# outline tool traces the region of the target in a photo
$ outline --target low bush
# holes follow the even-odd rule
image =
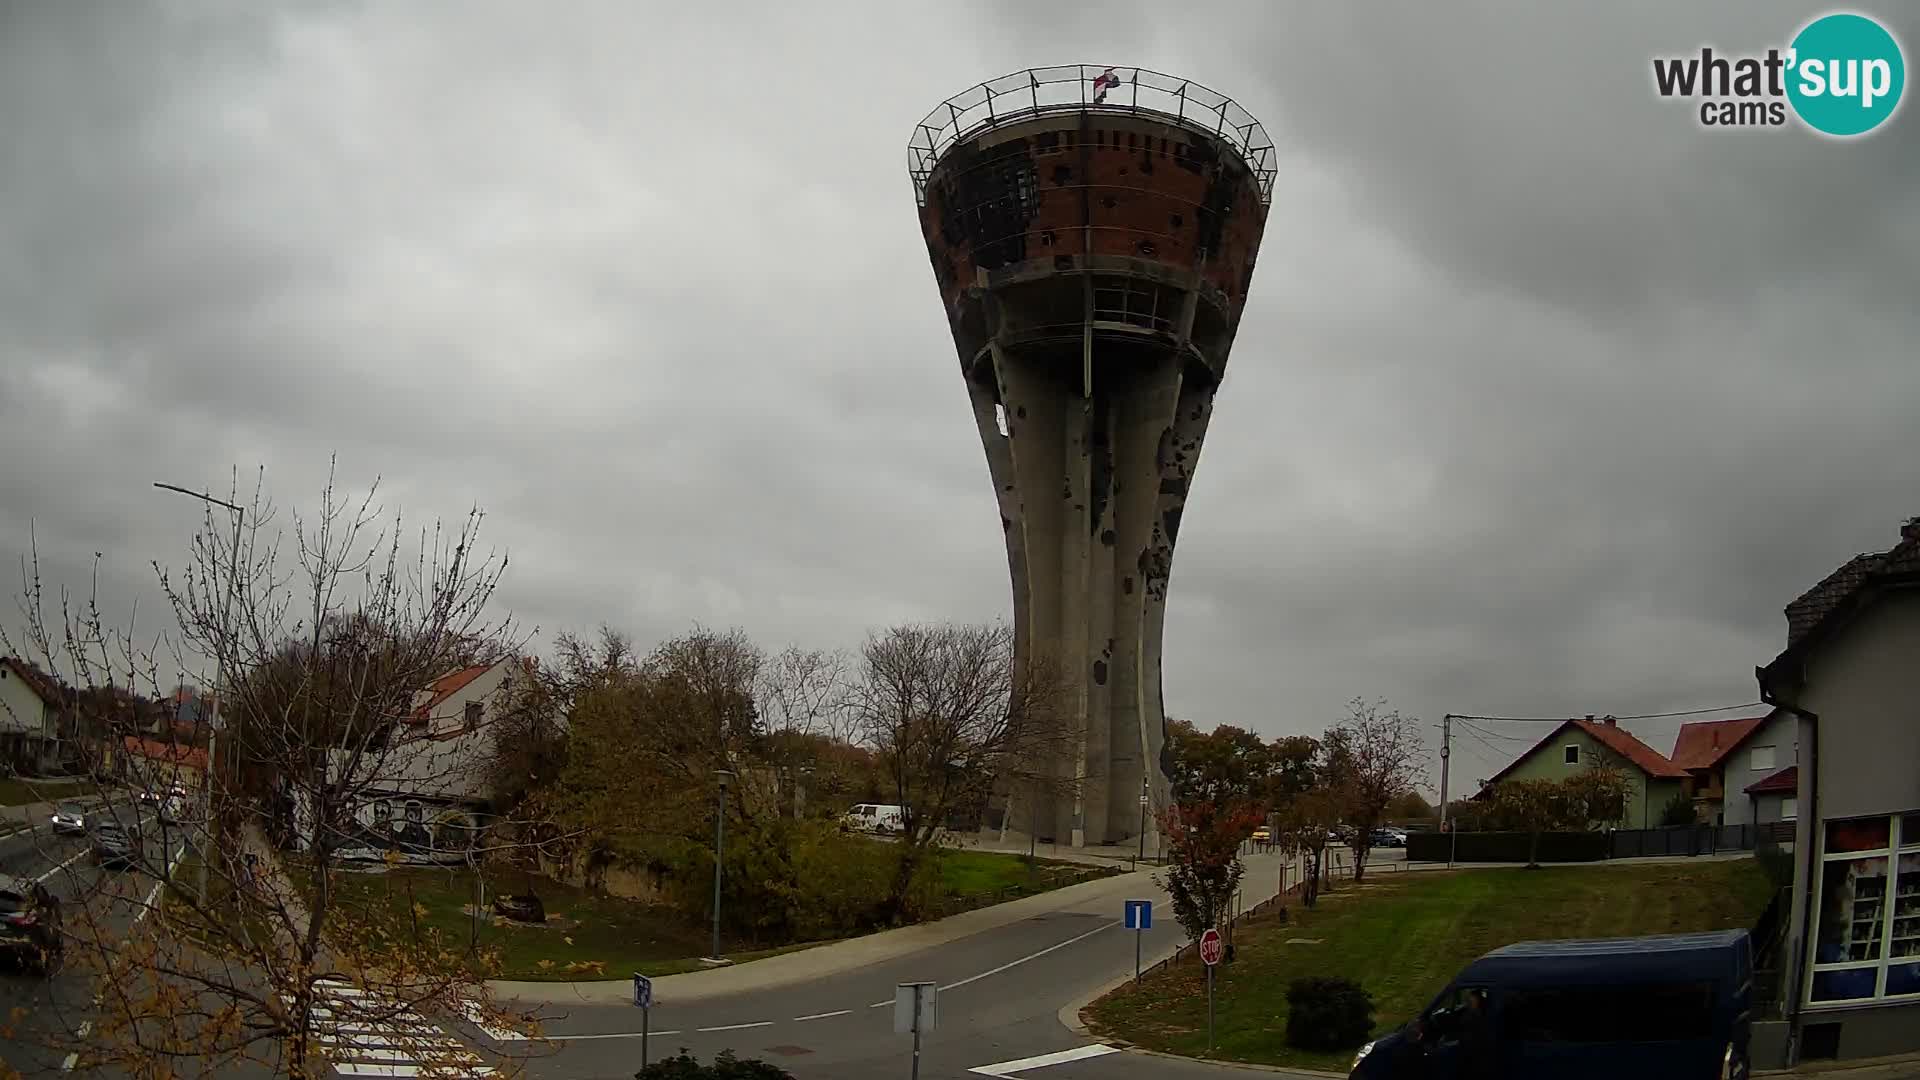
[[[757,1059],[739,1060],[729,1051],[722,1051],[710,1064],[702,1065],[696,1058],[684,1053],[650,1064],[635,1074],[635,1080],[794,1080],[792,1074],[772,1064]]]
[[[1437,832],[1409,835],[1406,858],[1411,862],[1445,862],[1451,857],[1462,862],[1527,862],[1535,840],[1526,832],[1471,832],[1462,830],[1454,834]],[[1542,832],[1537,839],[1537,859],[1546,862],[1604,861],[1611,854],[1611,838],[1605,832]]]
[[[1288,1011],[1285,1042],[1294,1048],[1319,1051],[1335,1051],[1357,1047],[1365,1042],[1373,1027],[1373,1002],[1367,990],[1351,980],[1333,977],[1299,978],[1290,983],[1287,993]]]

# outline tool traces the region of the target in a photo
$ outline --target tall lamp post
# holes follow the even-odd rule
[[[1147,813],[1149,804],[1149,787],[1147,778],[1143,773],[1142,787],[1139,799],[1140,808],[1139,845],[1139,853],[1136,859],[1135,867],[1144,862],[1145,854],[1145,833]]]
[[[728,770],[718,770],[717,774],[716,831],[711,959],[718,961],[722,960],[721,943],[721,898],[723,867],[725,795],[728,786],[735,774]]]
[[[217,735],[220,726],[222,697],[227,689],[225,683],[224,655],[230,644],[228,639],[233,598],[238,589],[239,552],[245,511],[244,507],[172,484],[155,482],[154,487],[186,495],[209,505],[223,507],[233,512],[235,519],[229,583],[224,596],[216,658],[215,688],[212,714],[209,720],[207,759],[201,783],[201,825],[209,849],[212,838],[211,791],[214,780]],[[196,878],[197,894],[204,903],[208,890],[208,868],[211,852],[203,848],[198,854]]]

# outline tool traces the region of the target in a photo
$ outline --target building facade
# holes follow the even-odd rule
[[[1905,525],[1900,543],[1888,551],[1857,556],[1787,607],[1788,647],[1758,674],[1763,698],[1794,714],[1800,758],[1794,771],[1795,867],[1786,948],[1784,1057],[1789,1061],[1872,1057],[1920,1051],[1920,725],[1914,714],[1920,695],[1920,518]]]
[[[1629,792],[1621,827],[1639,829],[1658,825],[1667,804],[1689,792],[1689,773],[1607,718],[1566,721],[1487,781],[1485,790],[1506,779],[1562,780],[1582,770],[1606,766],[1619,769],[1628,782]]]
[[[60,759],[60,689],[56,682],[33,665],[14,657],[0,657],[0,768],[10,772],[45,774],[56,770]]]

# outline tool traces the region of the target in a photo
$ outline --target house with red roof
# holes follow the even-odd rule
[[[1618,725],[1612,717],[1583,719],[1565,721],[1487,781],[1482,794],[1501,781],[1511,779],[1562,780],[1582,770],[1606,766],[1619,769],[1627,778],[1629,789],[1625,817],[1618,827],[1638,829],[1657,826],[1670,802],[1691,796],[1691,774]]]
[[[534,671],[529,660],[511,657],[449,671],[415,693],[409,712],[393,725],[382,748],[357,758],[355,779],[360,803],[353,812],[358,828],[348,847],[374,854],[390,849],[432,860],[461,858],[489,814],[488,768],[493,754],[493,722],[507,713]],[[310,838],[310,827],[297,824],[298,828]],[[350,752],[334,751],[337,762]]]
[[[1776,709],[1764,716],[1737,719],[1689,722],[1680,728],[1670,759],[1692,775],[1696,811],[1699,821],[1730,826],[1772,822],[1792,818],[1794,807],[1781,801],[1774,787],[1756,793],[1752,788],[1793,767],[1797,759],[1797,722],[1787,710]]]

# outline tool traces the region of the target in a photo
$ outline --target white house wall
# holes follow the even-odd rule
[[[1772,797],[1771,818],[1764,813],[1755,819],[1755,797],[1746,793],[1747,787],[1797,763],[1797,743],[1796,720],[1788,710],[1777,709],[1722,762],[1723,782],[1723,823],[1730,826],[1778,820],[1778,796]],[[1774,765],[1753,769],[1753,748],[1774,746]]]

